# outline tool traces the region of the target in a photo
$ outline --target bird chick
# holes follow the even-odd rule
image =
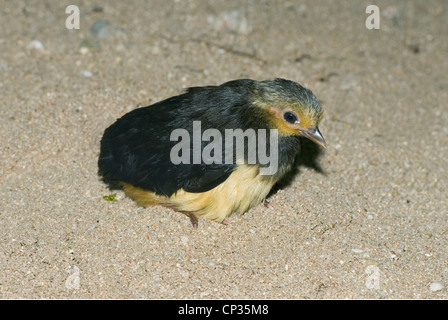
[[[324,113],[317,99],[312,92],[295,82],[283,79],[260,81],[241,79],[227,82],[219,86],[194,87],[187,89],[185,93],[167,99],[147,107],[138,108],[126,114],[105,130],[101,143],[101,149],[98,162],[99,173],[107,184],[121,186],[126,194],[142,206],[163,205],[187,214],[196,229],[199,218],[206,218],[226,224],[225,218],[233,214],[242,214],[265,199],[274,184],[290,170],[300,149],[300,137],[305,137],[324,147],[326,142],[317,127]]]

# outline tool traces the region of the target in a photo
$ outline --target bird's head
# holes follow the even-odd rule
[[[318,125],[323,115],[323,111],[317,99],[312,92],[295,82],[283,79],[276,79],[258,82],[253,95],[253,103],[257,108],[261,116],[267,120],[271,127],[278,129],[279,134],[283,136],[302,136],[308,138],[322,147],[326,148],[325,140],[319,130]]]

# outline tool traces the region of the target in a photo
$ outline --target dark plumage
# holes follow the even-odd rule
[[[100,174],[106,183],[122,185],[126,193],[142,205],[163,204],[189,214],[195,223],[195,217],[203,216],[219,221],[234,212],[243,213],[251,207],[264,199],[271,188],[291,167],[300,148],[300,135],[326,146],[317,126],[322,116],[322,109],[312,92],[294,82],[282,79],[278,79],[259,82],[247,79],[229,81],[219,86],[196,87],[187,89],[185,93],[154,104],[150,106],[133,110],[119,119],[105,131],[101,143],[101,150],[98,162]],[[247,155],[249,144],[244,143],[245,157],[236,160],[236,152],[231,163],[225,161],[224,129],[254,129],[259,139],[258,129],[278,129],[278,150],[273,150],[268,143],[268,154],[275,152],[278,156],[278,170],[272,175],[259,175],[259,169],[264,167],[257,158],[256,163],[248,163]],[[192,152],[188,163],[172,164],[171,151],[179,141],[170,141],[171,133],[177,129],[184,129],[189,133],[190,137],[194,136],[193,121],[200,121],[201,135],[208,129],[217,129],[223,136],[222,163],[195,163]],[[200,151],[211,142],[201,141]]]

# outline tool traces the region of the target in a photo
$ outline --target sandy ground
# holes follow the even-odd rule
[[[378,298],[447,299],[448,274],[448,207],[446,199],[448,183],[448,1],[375,1],[381,11],[380,30],[368,30],[365,26],[367,1],[109,1],[105,2],[1,1],[0,38],[0,298],[194,298],[266,298],[273,299]],[[247,77],[255,79],[288,78],[308,86],[324,104],[325,117],[320,127],[329,147],[321,153],[313,144],[306,144],[290,182],[279,186],[270,198],[273,209],[257,206],[243,216],[230,217],[230,227],[201,219],[198,230],[194,230],[185,216],[162,207],[139,208],[119,190],[115,201],[104,201],[103,196],[112,194],[96,175],[101,134],[115,119],[138,106],[144,106],[179,93],[189,86],[220,84],[228,80]],[[68,4],[77,4],[80,10],[80,30],[67,30],[65,9]]]

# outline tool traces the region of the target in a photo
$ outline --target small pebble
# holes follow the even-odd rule
[[[377,261],[371,258],[361,258],[360,261],[369,266],[371,265],[375,266],[377,266],[380,264]]]
[[[185,245],[187,245],[189,241],[189,238],[186,236],[182,236],[180,239],[182,244]]]
[[[79,50],[79,52],[83,55],[87,54],[89,51],[90,50],[86,47],[81,47]]]
[[[445,288],[444,284],[442,282],[438,281],[433,281],[430,285],[430,290],[433,292],[439,291]]]
[[[93,76],[92,72],[88,70],[84,70],[83,72],[83,76],[89,78]]]
[[[101,46],[99,42],[95,40],[88,39],[83,39],[80,45],[80,48],[85,48],[95,50],[101,50]]]
[[[38,40],[33,40],[27,45],[27,49],[30,50],[44,51],[44,47],[42,43]]]
[[[96,20],[98,21],[94,22],[90,29],[90,32],[95,35],[98,36],[99,36],[100,32],[109,26],[111,24],[106,20]]]

